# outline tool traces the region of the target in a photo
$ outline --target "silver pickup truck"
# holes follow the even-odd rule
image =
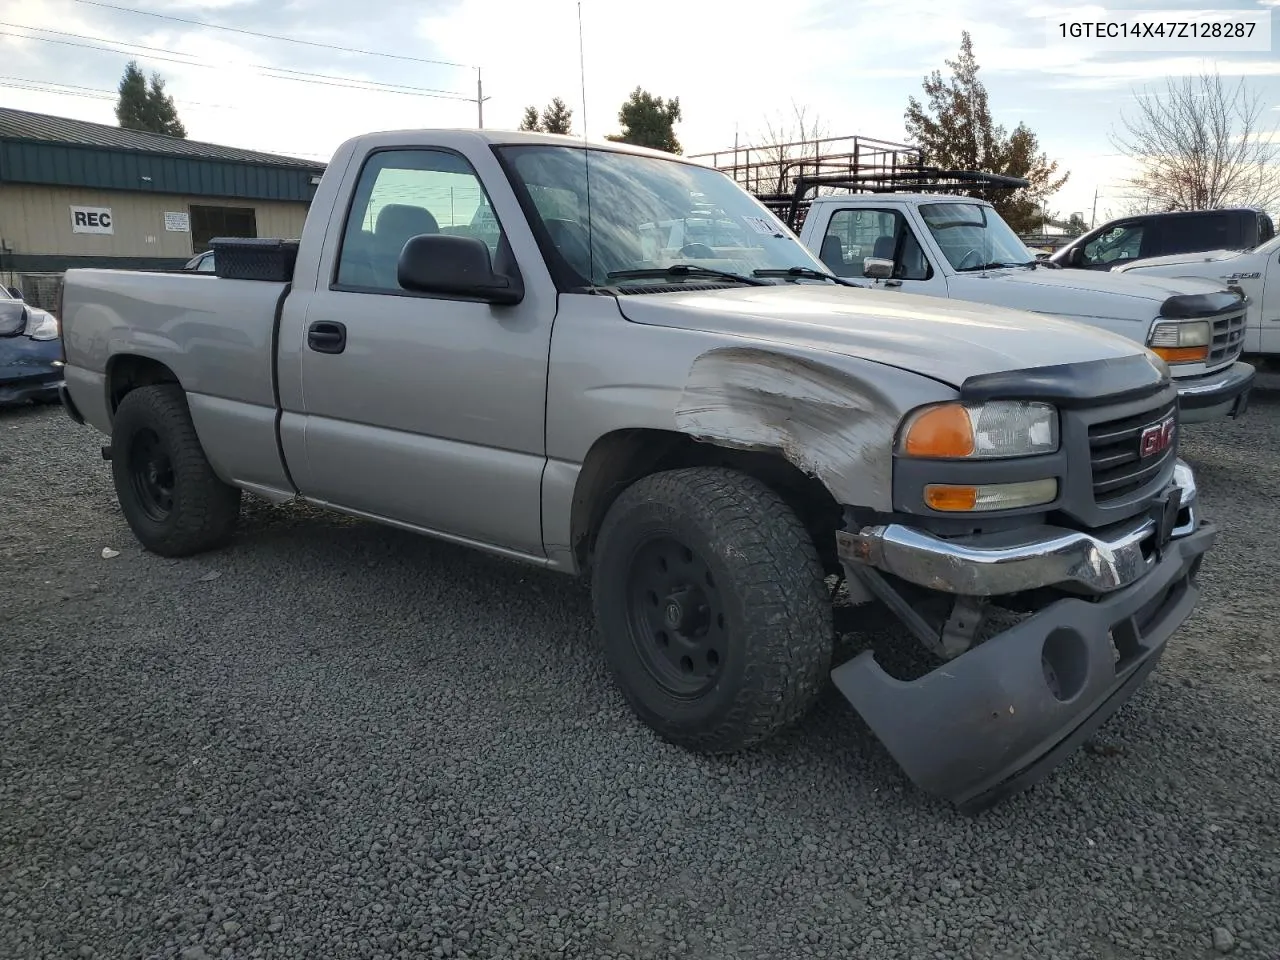
[[[830,678],[919,787],[974,811],[1039,779],[1124,703],[1152,669],[1197,600],[1196,574],[1217,530],[1198,516],[1193,471],[1178,458],[1177,395],[1166,364],[1133,340],[1075,323],[978,305],[859,288],[828,273],[779,220],[721,173],[663,153],[536,134],[418,130],[362,136],[342,145],[324,175],[298,242],[219,241],[214,274],[70,270],[64,289],[65,408],[103,433],[122,513],[144,548],[170,557],[224,546],[236,527],[242,490],[279,503],[294,498],[591,580],[602,648],[616,682],[637,714],[663,737],[691,749],[721,753],[755,745],[803,715]],[[928,662],[910,675],[891,675],[870,650],[834,665],[833,595],[844,582],[840,603],[888,605]],[[655,242],[656,226],[680,219],[731,223],[736,229],[693,236],[674,252]]]

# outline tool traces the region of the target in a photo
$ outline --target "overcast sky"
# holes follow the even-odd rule
[[[129,56],[164,76],[191,138],[324,160],[344,138],[374,129],[476,125],[476,65],[483,69],[486,127],[515,127],[525,106],[560,96],[574,108],[575,133],[583,133],[577,0],[386,0],[358,5],[344,0],[82,0],[5,0],[0,18],[0,104],[114,124],[113,91]],[[858,134],[900,141],[908,96],[921,96],[922,77],[957,53],[962,29],[970,29],[996,120],[1011,127],[1025,120],[1072,179],[1050,206],[1060,213],[1090,212],[1099,188],[1098,218],[1121,211],[1125,165],[1108,139],[1144,85],[1216,65],[1227,78],[1243,77],[1266,100],[1269,127],[1280,121],[1280,42],[1259,53],[1099,53],[1095,43],[1047,47],[1044,15],[1065,8],[1007,0],[642,0],[582,0],[588,137],[617,131],[617,107],[637,83],[657,95],[680,98],[685,120],[676,129],[688,154],[757,139],[767,119],[783,119],[799,103],[834,136]],[[134,12],[139,10],[404,58],[375,57],[185,24]],[[305,73],[441,91],[463,100],[347,88]],[[1280,21],[1280,0],[1216,0],[1213,8],[1269,10]],[[1204,10],[1180,0],[1127,0],[1119,9]],[[1075,7],[1105,16],[1104,7]]]

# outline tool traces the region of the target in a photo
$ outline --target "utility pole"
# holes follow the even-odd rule
[[[1090,230],[1092,230],[1096,224],[1096,211],[1098,196],[1098,188],[1095,186],[1095,195],[1090,223]]]
[[[477,67],[477,97],[478,119],[478,129],[483,129],[483,104],[484,100],[482,82],[481,68]]]

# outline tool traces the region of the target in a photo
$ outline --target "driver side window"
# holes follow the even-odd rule
[[[382,150],[368,158],[357,185],[344,232],[336,277],[338,286],[381,292],[402,292],[396,276],[400,254],[409,239],[422,234],[445,234],[473,237],[484,241],[495,258],[503,232],[476,173],[464,158],[441,149]]]
[[[1083,259],[1085,263],[1092,264],[1114,263],[1137,258],[1140,252],[1144,230],[1143,225],[1136,224],[1127,226],[1117,226],[1084,246]]]
[[[895,210],[851,209],[837,211],[830,219],[820,250],[820,259],[836,276],[861,278],[865,276],[863,264],[868,257],[895,260],[894,278],[905,280],[923,280],[931,277],[931,268],[914,234],[907,225],[901,213]]]

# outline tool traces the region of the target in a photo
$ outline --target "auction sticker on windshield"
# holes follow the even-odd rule
[[[763,235],[774,235],[780,233],[779,228],[763,218],[757,217],[748,217],[744,219],[752,228],[756,232]]]

